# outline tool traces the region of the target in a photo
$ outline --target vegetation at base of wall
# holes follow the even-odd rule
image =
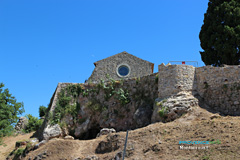
[[[166,107],[163,106],[161,109],[161,110],[158,111],[159,116],[163,118],[165,117],[166,113]]]
[[[78,111],[80,110],[80,106],[77,102],[77,98],[83,90],[81,86],[79,85],[70,85],[63,89],[62,89],[58,95],[58,99],[56,105],[56,109],[55,107],[54,113],[50,112],[49,113],[48,117],[50,121],[50,124],[55,124],[60,123],[62,118],[67,114],[68,114],[72,115],[74,122],[76,122]]]
[[[27,114],[26,116],[28,119],[28,123],[25,129],[24,128],[24,132],[29,133],[33,131],[37,131],[42,124],[43,123],[43,119],[38,119],[38,118],[31,115],[32,114]]]

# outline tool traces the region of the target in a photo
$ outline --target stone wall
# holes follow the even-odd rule
[[[88,132],[94,132],[101,128],[114,128],[118,131],[122,130],[133,129],[145,126],[151,123],[151,116],[153,115],[154,105],[156,105],[157,100],[162,101],[166,98],[165,103],[175,103],[176,99],[180,99],[179,104],[173,104],[178,107],[186,103],[181,101],[181,96],[185,94],[188,95],[182,100],[194,100],[194,106],[196,103],[192,95],[200,100],[209,107],[214,110],[227,115],[240,115],[240,66],[236,66],[214,67],[208,66],[197,68],[186,65],[159,65],[159,72],[136,78],[128,79],[121,81],[105,79],[109,82],[101,83],[86,83],[82,84],[66,83],[59,83],[56,90],[53,95],[47,112],[54,112],[55,108],[57,105],[59,98],[58,96],[61,91],[72,85],[81,85],[82,89],[71,101],[69,105],[76,105],[81,107],[75,118],[71,114],[66,116],[64,121],[70,126],[69,132],[76,137],[80,138]],[[40,139],[44,139],[43,135],[44,129],[47,127],[48,121],[47,117],[39,130],[35,135]],[[122,104],[121,98],[125,98],[127,97],[129,101],[126,103]]]
[[[142,77],[153,73],[153,66],[154,64],[147,61],[141,59],[126,52],[121,52],[123,53],[120,53],[102,60],[95,62],[95,66],[96,66],[92,74],[88,80],[88,82],[96,82],[96,83],[100,82],[101,79],[105,81],[108,80],[107,75],[116,80],[133,78],[136,77]],[[128,76],[124,77],[120,77],[117,73],[117,69],[121,64],[126,65],[130,68],[130,72]]]
[[[211,108],[221,113],[229,115],[240,115],[240,66],[229,66],[221,67],[203,66],[205,67],[196,68],[196,84],[197,82],[196,89],[197,93],[202,97],[205,103]]]
[[[159,65],[159,78],[158,97],[161,98],[165,98],[170,96],[176,94],[181,91],[192,91],[193,89],[194,83],[195,69],[193,66],[185,65],[166,65],[166,66],[163,64]]]
[[[75,105],[80,106],[80,110],[77,111],[77,115],[65,114],[63,121],[67,123],[68,129],[69,134],[77,138],[86,139],[91,138],[97,130],[97,134],[101,128],[114,128],[118,131],[130,129],[134,129],[145,126],[151,123],[151,117],[153,109],[154,102],[157,97],[158,87],[158,80],[157,73],[149,75],[139,78],[128,79],[123,81],[108,81],[103,84],[87,83],[82,84],[66,83],[59,83],[55,92],[52,97],[50,105],[48,109],[48,113],[51,112],[54,114],[56,107],[59,107],[59,93],[66,92],[65,95],[66,97],[71,96],[72,99],[69,105]],[[35,135],[37,137],[41,140],[45,139],[43,134],[49,123],[50,118],[46,118],[41,128]],[[67,92],[69,88],[67,88],[74,85],[80,85],[82,89],[77,97],[70,95]],[[125,97],[127,97],[129,101],[127,102],[120,100]]]
[[[154,102],[157,97],[158,88],[157,73],[139,78],[128,79],[122,82],[123,84],[118,83],[114,89],[114,91],[119,91],[119,89],[122,89],[128,93],[129,103],[122,105],[118,98],[118,94],[115,94],[108,99],[106,96],[107,92],[101,89],[98,94],[96,93],[90,93],[87,97],[80,94],[78,101],[82,108],[81,113],[83,117],[86,112],[88,116],[92,115],[91,111],[89,111],[87,106],[89,102],[93,100],[97,102],[103,106],[107,106],[107,111],[103,112],[99,114],[94,112],[95,116],[91,116],[88,126],[90,128],[96,125],[102,128],[114,128],[118,131],[130,129],[134,129],[145,126],[151,123],[151,117],[153,109]],[[78,135],[81,130],[82,126],[80,125],[76,129],[75,136]],[[95,86],[88,86],[87,89],[90,90]],[[93,122],[95,124],[90,124]]]
[[[217,67],[207,66],[196,68],[192,66],[184,65],[168,65],[161,64],[159,67],[159,76],[158,97],[162,99],[176,94],[182,91],[189,91],[202,100],[212,109],[218,112],[228,115],[240,115],[240,66],[233,66]]]

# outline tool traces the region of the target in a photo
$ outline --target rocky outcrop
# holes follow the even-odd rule
[[[101,154],[111,152],[116,150],[119,149],[122,141],[120,138],[120,135],[116,134],[111,134],[107,136],[106,140],[100,142],[97,147],[95,151],[95,152],[99,154],[100,152]]]
[[[154,109],[151,120],[152,123],[157,122],[167,122],[172,121],[174,120],[191,110],[191,108],[198,105],[198,100],[189,92],[179,92],[179,93],[168,98],[164,99],[156,99],[156,103],[155,104]]]
[[[133,119],[136,123],[137,128],[138,127],[142,127],[147,125],[151,123],[152,107],[153,106],[146,105],[144,106],[142,106],[138,108],[134,114]]]
[[[16,132],[17,131],[20,131],[24,129],[26,129],[26,127],[28,123],[28,118],[24,117],[20,117],[15,127]]]

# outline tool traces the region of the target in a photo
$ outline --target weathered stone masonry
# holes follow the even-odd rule
[[[95,62],[94,65],[96,66],[92,74],[88,80],[88,82],[94,82],[98,83],[101,79],[105,81],[108,80],[107,75],[108,75],[115,80],[126,79],[130,79],[136,77],[141,77],[146,76],[153,73],[153,70],[154,64],[139,58],[126,52],[122,52],[102,60]],[[117,69],[121,66],[121,65],[126,66],[129,68],[129,74],[123,77],[119,76]]]
[[[196,89],[197,93],[203,98],[205,103],[206,103],[212,108],[221,113],[223,113],[229,115],[240,115],[240,66],[234,66],[218,67],[206,66],[204,67],[196,68],[196,83],[197,81]]]
[[[151,117],[156,108],[154,108],[156,98],[161,99],[165,99],[169,102],[172,100],[174,104],[174,98],[180,97],[184,94],[188,95],[190,98],[185,98],[185,100],[191,100],[195,103],[194,99],[191,95],[195,96],[200,99],[210,108],[214,109],[214,110],[227,115],[240,115],[240,66],[213,67],[207,66],[196,68],[192,66],[184,65],[163,65],[159,65],[159,72],[154,74],[147,75],[143,77],[124,80],[121,88],[128,91],[130,100],[131,101],[123,106],[118,102],[120,102],[115,95],[106,100],[106,94],[103,89],[98,92],[89,92],[88,96],[79,95],[77,98],[81,108],[78,114],[81,117],[85,119],[84,123],[78,123],[73,125],[75,137],[80,137],[87,132],[95,128],[115,128],[117,131],[122,130],[133,129],[145,126],[151,123]],[[59,83],[50,103],[49,111],[54,111],[58,98],[58,94],[60,91],[73,83]],[[90,108],[94,104],[92,100],[95,100],[96,105],[100,104],[105,107],[107,107],[105,111],[97,112],[94,113]],[[48,121],[46,118],[41,128],[36,134],[40,140],[44,139],[44,129],[48,126]],[[84,88],[90,90],[96,88],[97,84],[83,83]],[[70,114],[66,121],[70,126],[72,125],[71,116]],[[119,91],[120,88],[115,88],[114,91]],[[183,101],[179,101],[180,103],[186,103]],[[152,119],[152,122],[157,122]]]
[[[240,115],[240,66],[233,66],[217,67],[207,66],[196,68],[192,66],[184,65],[171,65],[167,66],[163,65],[159,65],[159,78],[158,93],[160,98],[165,98],[177,93],[181,91],[190,91],[196,96],[200,96],[204,102],[211,108],[221,113],[229,115]]]
[[[165,98],[170,96],[176,94],[181,91],[192,91],[193,89],[195,73],[195,69],[193,66],[185,65],[169,65],[165,66],[164,64],[160,65],[159,66],[159,73],[158,92],[158,97],[161,98]]]

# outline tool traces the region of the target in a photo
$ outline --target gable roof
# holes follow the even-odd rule
[[[153,64],[153,63],[150,62],[137,57],[133,55],[128,53],[129,52],[124,51],[122,52],[111,56],[98,61],[94,62],[95,67],[99,61],[100,63],[101,61],[115,57],[120,54],[126,54],[134,57],[140,60]]]
[[[94,62],[94,64],[96,67],[98,63],[104,60],[105,60],[118,56],[120,54],[125,54],[130,56],[131,58],[131,56],[142,61],[144,61],[151,64],[152,73],[153,73],[154,65],[155,64],[148,61],[144,60],[133,55],[128,53],[129,52],[124,51],[122,52],[111,56],[98,61]]]

